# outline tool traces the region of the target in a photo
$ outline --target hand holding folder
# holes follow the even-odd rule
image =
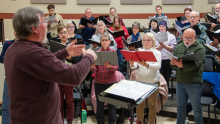
[[[129,44],[127,42],[124,38],[124,36],[123,38],[122,36],[123,42],[127,47],[134,47],[135,45],[135,48],[142,48],[143,47],[142,40],[138,41],[135,41]]]
[[[83,18],[82,16],[81,21],[81,25],[85,25],[84,26],[88,27],[87,23],[94,24],[96,24],[98,20],[98,17],[92,20],[93,21]]]
[[[127,61],[132,60],[136,61],[134,62],[141,61],[142,61],[142,58],[144,61],[153,62],[157,62],[156,58],[153,53],[154,52],[148,51],[133,51],[121,50],[121,52]]]

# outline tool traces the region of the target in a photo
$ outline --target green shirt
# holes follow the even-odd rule
[[[202,61],[192,62],[182,62],[183,64],[183,68],[180,68],[176,66],[173,66],[171,65],[172,68],[176,68],[177,70],[177,82],[182,83],[201,83],[203,82],[202,78],[203,70],[203,62],[205,59],[205,49],[203,45],[197,40],[196,40],[194,44],[193,44],[187,48],[183,43],[178,44],[174,52],[174,56],[179,57],[180,57],[187,54],[194,53],[199,53],[201,55],[202,59]]]

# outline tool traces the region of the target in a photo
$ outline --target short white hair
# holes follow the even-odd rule
[[[200,18],[200,13],[196,11],[191,11],[190,14],[193,13],[197,13],[197,17],[198,15]]]
[[[86,8],[85,11],[86,12],[88,10],[92,11],[91,10],[90,8]]]

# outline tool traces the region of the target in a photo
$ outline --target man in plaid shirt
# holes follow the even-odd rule
[[[99,64],[99,66],[94,63],[91,68],[94,73],[95,71],[95,91],[97,102],[97,113],[96,111],[97,117],[97,124],[103,124],[105,123],[104,110],[104,102],[99,101],[98,96],[102,91],[104,91],[117,82],[116,80],[116,76],[115,71],[117,71],[119,67],[118,65],[112,65],[108,62],[105,62],[104,65],[100,66]],[[112,49],[111,50],[109,46],[111,42],[108,34],[103,34],[105,35],[101,36],[101,40],[100,40],[102,47],[99,51],[107,51],[116,52],[116,51]],[[114,124],[115,122],[116,116],[115,118],[116,113],[116,109],[114,105],[108,104],[108,123],[110,124]]]

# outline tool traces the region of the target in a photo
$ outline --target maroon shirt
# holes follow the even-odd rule
[[[66,49],[61,50],[53,54],[48,50],[41,48],[42,44],[38,42],[33,42],[22,40],[20,40],[11,45],[6,52],[4,63],[6,73],[6,77],[8,85],[9,95],[11,101],[10,110],[11,120],[11,124],[63,124],[61,117],[60,110],[60,98],[59,89],[57,84],[63,84],[75,86],[80,84],[86,76],[90,70],[94,59],[92,55],[88,55],[84,56],[80,62],[72,66],[70,66],[62,62],[68,55]]]

